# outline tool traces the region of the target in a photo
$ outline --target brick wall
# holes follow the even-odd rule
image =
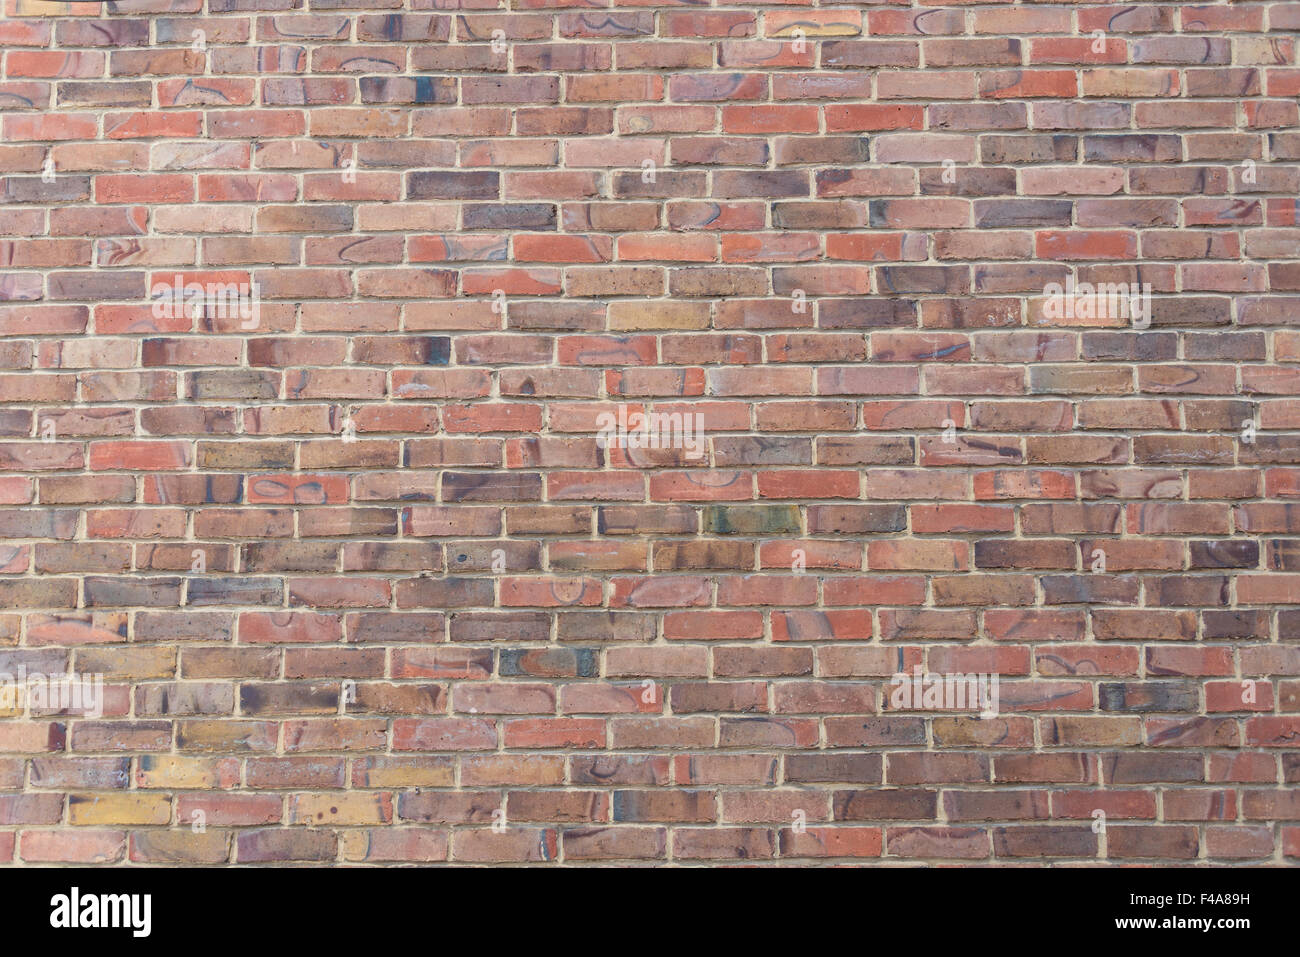
[[[0,858],[19,864],[73,862],[1122,861],[1296,862],[1300,857],[1300,333],[1299,3],[815,3],[772,0],[128,0],[105,4],[8,0],[0,29],[0,671]],[[983,698],[931,696],[935,676]]]

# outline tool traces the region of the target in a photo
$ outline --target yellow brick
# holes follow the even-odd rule
[[[143,788],[231,788],[239,782],[239,764],[237,759],[218,759],[163,755],[142,755],[139,760],[139,769],[136,775],[136,786]]]
[[[13,0],[12,15],[18,17],[81,16],[102,16],[103,5],[99,3],[83,2],[65,2],[65,0]]]
[[[69,819],[71,824],[93,826],[115,825],[124,826],[160,825],[169,823],[171,818],[171,799],[165,795],[124,793],[120,794],[71,795],[69,799]]]
[[[289,803],[289,823],[308,825],[352,825],[385,824],[391,822],[393,815],[391,794],[355,792],[351,793],[317,794],[297,794],[292,796]]]
[[[709,306],[708,302],[656,301],[636,301],[620,300],[609,303],[609,329],[623,331],[657,329],[707,329],[710,321]]]

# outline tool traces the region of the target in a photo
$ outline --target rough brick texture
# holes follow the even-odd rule
[[[1300,854],[1300,154],[1300,3],[882,2],[603,0],[8,0],[0,29],[0,670],[17,676],[0,719],[0,857],[15,864],[361,862],[1298,862]],[[895,701],[895,672],[1000,677],[997,709]],[[31,676],[103,676],[96,710],[32,694]],[[600,429],[648,412],[682,428],[649,449]]]

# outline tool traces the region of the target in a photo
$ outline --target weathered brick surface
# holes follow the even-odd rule
[[[0,53],[0,672],[103,677],[93,711],[17,691],[0,702],[0,855],[13,864],[832,862],[1298,862],[1300,752],[1300,2],[891,2],[580,0],[5,0]],[[898,706],[894,674],[999,675],[998,709]],[[701,426],[656,449],[605,442],[601,427],[649,411]]]

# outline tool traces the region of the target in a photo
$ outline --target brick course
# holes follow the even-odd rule
[[[940,862],[1300,862],[1300,136],[1300,3],[887,2],[582,0],[4,0],[0,54],[0,672],[103,677],[100,713],[79,713],[19,691],[0,699],[0,859],[17,864]],[[998,709],[897,707],[893,675],[998,675]],[[665,447],[636,447],[636,421],[679,427]],[[607,441],[611,421],[634,431],[632,442]]]

